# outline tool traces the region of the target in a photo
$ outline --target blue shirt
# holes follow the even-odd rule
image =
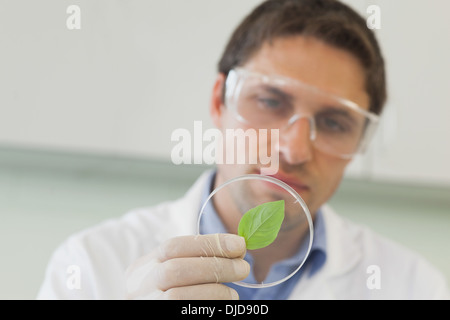
[[[242,300],[282,300],[287,299],[294,288],[296,284],[303,275],[307,265],[309,271],[306,276],[310,277],[316,273],[323,265],[326,259],[326,236],[324,223],[321,210],[316,213],[314,224],[314,236],[310,253],[302,268],[286,281],[280,284],[271,287],[261,288],[251,288],[243,287],[233,283],[225,284],[235,289]],[[299,261],[302,261],[307,249],[309,240],[304,242],[295,255],[282,261],[278,262],[272,266],[264,282],[268,283],[282,279],[289,275],[298,268]],[[220,219],[211,200],[205,207],[201,221],[200,230],[202,234],[215,233],[228,233]],[[202,204],[205,202],[214,186],[215,176],[215,171],[210,176],[202,195]],[[255,283],[253,272],[250,270],[250,275],[244,281],[248,283]],[[245,259],[252,265],[251,255],[247,254]]]

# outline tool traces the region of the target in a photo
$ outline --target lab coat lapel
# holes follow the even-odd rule
[[[290,299],[334,299],[337,297],[347,296],[346,292],[353,292],[355,288],[350,287],[352,282],[347,277],[348,273],[356,267],[361,260],[362,256],[362,252],[361,243],[358,239],[360,235],[357,229],[347,226],[348,222],[344,219],[336,214],[329,206],[325,205],[322,209],[324,218],[326,234],[327,256],[324,267],[311,277],[309,277],[309,270],[305,270],[304,274],[292,293]]]

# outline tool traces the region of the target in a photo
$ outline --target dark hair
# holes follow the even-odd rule
[[[258,6],[244,19],[231,36],[218,65],[218,71],[226,75],[232,69],[245,63],[261,48],[264,43],[269,42],[278,37],[301,35],[313,37],[321,40],[328,44],[348,51],[358,58],[365,70],[366,84],[366,90],[370,98],[370,111],[380,115],[387,96],[384,61],[380,48],[373,32],[368,28],[364,19],[351,8],[336,0],[267,0]]]

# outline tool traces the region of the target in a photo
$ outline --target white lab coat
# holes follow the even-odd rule
[[[38,299],[124,299],[125,283],[124,272],[131,263],[155,248],[163,241],[174,236],[195,234],[197,229],[197,219],[202,195],[208,172],[200,177],[183,198],[176,201],[163,203],[155,207],[134,210],[118,219],[110,220],[71,236],[54,252],[47,269],[44,281],[38,294]],[[339,216],[329,206],[324,206],[323,213],[327,238],[327,257],[324,266],[313,277],[303,276],[290,295],[290,299],[449,299],[450,295],[444,277],[427,262],[416,254],[376,234],[367,228],[353,223]]]

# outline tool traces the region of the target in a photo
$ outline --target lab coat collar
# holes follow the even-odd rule
[[[353,224],[336,214],[330,206],[324,204],[323,208],[323,212],[327,237],[327,260],[324,266],[324,274],[330,276],[338,276],[346,273],[352,270],[362,258],[362,250],[360,238],[360,230],[357,228],[353,228],[347,224]]]
[[[288,299],[309,299],[313,298],[328,299],[335,299],[338,297],[344,297],[351,291],[355,289],[348,277],[361,262],[363,257],[361,233],[360,228],[354,228],[352,223],[336,214],[327,204],[322,207],[322,213],[325,221],[327,253],[327,258],[323,267],[312,277],[302,277]]]

